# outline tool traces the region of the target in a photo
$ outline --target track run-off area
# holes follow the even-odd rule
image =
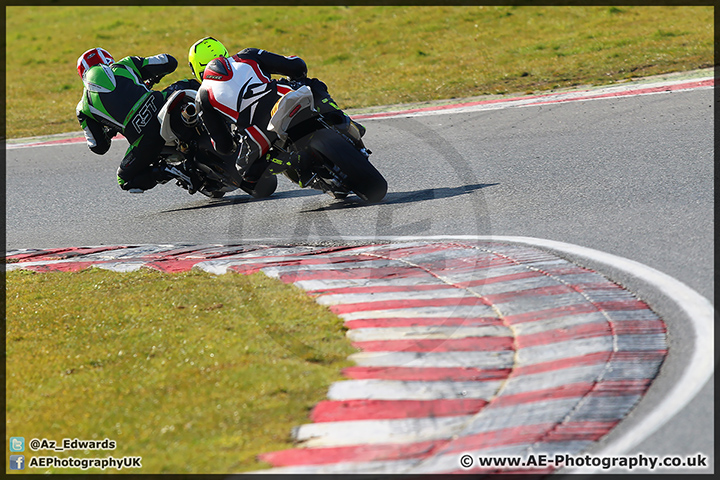
[[[714,469],[712,426],[704,412],[714,413],[712,383],[715,361],[712,292],[712,177],[712,138],[695,138],[713,130],[711,110],[714,84],[711,71],[691,75],[634,82],[622,85],[522,97],[477,100],[352,114],[367,126],[372,159],[391,184],[386,201],[370,207],[280,185],[275,200],[253,201],[243,194],[211,202],[165,186],[138,196],[103,189],[116,165],[86,172],[97,160],[84,152],[84,140],[71,136],[8,142],[6,269],[75,270],[92,267],[121,271],[150,268],[171,272],[194,268],[218,274],[262,273],[296,285],[344,319],[350,341],[358,350],[344,380],[332,385],[326,398],[293,433],[297,448],[263,455],[277,473],[446,473],[603,471],[552,464],[502,468],[463,463],[462,458],[544,455],[706,455],[707,469],[680,468],[659,471],[709,473]],[[28,195],[32,178],[42,188]],[[647,136],[656,130],[664,145]],[[639,179],[650,170],[658,177]],[[566,170],[573,156],[573,175]],[[663,135],[674,128],[678,137]]]

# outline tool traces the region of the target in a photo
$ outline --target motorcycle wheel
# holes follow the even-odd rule
[[[271,196],[275,191],[277,187],[277,177],[273,175],[261,177],[256,184],[251,184],[247,182],[243,181],[240,188],[255,198],[266,198]]]
[[[347,177],[344,182],[350,190],[363,200],[369,203],[378,203],[386,196],[388,186],[387,182],[380,172],[373,166],[365,156],[335,132],[323,129],[315,132],[310,142],[310,148],[327,163],[334,165]]]

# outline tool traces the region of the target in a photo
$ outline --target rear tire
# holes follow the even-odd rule
[[[380,172],[372,165],[366,157],[337,133],[326,129],[322,129],[313,133],[309,143],[310,150],[321,157],[328,163],[337,167],[347,177],[344,182],[347,187],[363,200],[370,203],[380,202],[386,195],[388,186],[387,182]]]

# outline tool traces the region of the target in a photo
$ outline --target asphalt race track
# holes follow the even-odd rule
[[[242,192],[214,201],[167,184],[137,196],[120,191],[115,182],[115,170],[127,144],[116,140],[108,155],[97,157],[83,143],[7,148],[6,250],[109,245],[197,245],[266,242],[282,245],[312,243],[364,243],[396,237],[467,237],[512,236],[563,242],[628,259],[666,274],[714,303],[714,194],[713,87],[696,88],[652,91],[596,99],[519,103],[506,101],[469,108],[452,108],[393,115],[356,115],[368,127],[365,142],[374,153],[370,158],[389,181],[389,193],[379,205],[362,205],[355,196],[341,202],[314,191],[300,189],[281,177],[277,191],[270,199],[254,200]],[[624,452],[658,455],[709,455],[710,469],[695,473],[714,472],[714,408],[713,377],[687,405],[641,443]],[[672,325],[669,331],[681,333],[669,339],[670,365],[655,381],[669,387],[681,377],[684,365],[693,354],[693,335],[685,325]],[[660,405],[662,394],[646,397],[626,422],[615,428],[619,432]],[[658,300],[651,292],[642,292],[649,305]],[[615,272],[610,268],[600,272],[611,277]]]

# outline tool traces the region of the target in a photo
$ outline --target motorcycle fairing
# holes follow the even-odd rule
[[[172,93],[160,110],[157,116],[161,126],[160,133],[166,144],[173,145],[178,139],[171,127],[170,114],[186,95],[194,101],[196,96],[196,90],[186,89],[184,90],[178,90]]]

